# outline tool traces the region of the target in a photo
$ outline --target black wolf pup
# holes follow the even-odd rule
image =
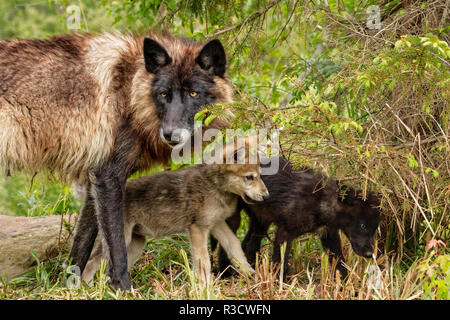
[[[104,33],[97,35],[85,35],[73,34],[54,37],[48,40],[22,40],[0,41],[0,167],[7,174],[17,170],[23,170],[33,173],[48,169],[66,181],[84,184],[88,191],[77,223],[73,244],[69,259],[83,271],[99,229],[111,261],[107,270],[114,288],[131,289],[131,284],[127,271],[127,260],[122,218],[125,199],[125,182],[133,172],[146,169],[157,163],[165,163],[170,156],[171,145],[185,142],[192,132],[194,125],[193,117],[204,105],[231,102],[231,88],[225,76],[226,59],[224,49],[217,39],[205,44],[164,34],[150,34],[143,36]]]
[[[367,200],[360,199],[360,193],[352,188],[346,188],[345,195],[341,194],[344,190],[339,187],[339,182],[309,168],[294,170],[288,161],[284,158],[280,158],[280,169],[277,174],[264,176],[262,178],[271,196],[262,204],[255,203],[251,204],[240,202],[240,206],[234,215],[227,220],[232,230],[236,231],[240,223],[240,209],[244,210],[250,218],[249,229],[242,244],[245,253],[249,262],[254,263],[262,239],[266,236],[269,227],[273,222],[276,226],[272,260],[277,263],[281,262],[280,245],[287,242],[284,260],[284,275],[288,270],[288,261],[292,240],[305,233],[313,232],[322,227],[321,244],[330,251],[330,258],[337,258],[337,268],[343,277],[347,277],[347,271],[342,263],[344,259],[338,230],[342,230],[349,240],[355,253],[364,257],[371,257],[374,249],[374,236],[382,217],[379,208],[379,198],[372,193],[368,193]],[[220,269],[224,270],[229,264],[221,249],[219,256]]]

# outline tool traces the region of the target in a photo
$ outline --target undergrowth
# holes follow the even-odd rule
[[[279,277],[279,268],[272,265],[270,257],[271,246],[266,242],[258,256],[254,275],[249,277],[236,271],[228,278],[221,278],[214,267],[215,276],[210,287],[204,288],[190,267],[188,242],[184,235],[177,235],[170,238],[148,241],[143,255],[135,265],[131,272],[133,291],[128,293],[113,290],[108,284],[104,263],[100,266],[92,286],[82,282],[72,274],[62,270],[63,255],[51,261],[42,262],[38,260],[35,268],[13,279],[3,279],[0,286],[0,299],[117,299],[122,300],[145,299],[171,300],[210,299],[226,300],[231,299],[287,299],[294,300],[317,299],[351,300],[384,299],[448,299],[448,290],[450,283],[450,254],[438,254],[435,248],[431,249],[424,259],[416,260],[409,264],[398,264],[386,255],[381,255],[374,259],[364,259],[354,254],[350,248],[349,242],[345,241],[344,252],[347,256],[347,264],[351,271],[346,279],[340,279],[340,275],[334,275],[334,263],[329,264],[328,256],[321,247],[319,239],[314,235],[307,236],[295,242],[289,263],[290,271],[283,283]]]
[[[316,235],[304,235],[294,242],[289,263],[291,271],[284,283],[280,282],[272,265],[270,240],[265,239],[254,277],[236,274],[228,279],[217,278],[209,289],[203,291],[189,266],[189,246],[184,235],[148,241],[145,253],[135,266],[131,274],[135,292],[127,294],[114,292],[107,284],[104,267],[93,287],[82,284],[77,288],[67,288],[68,273],[60,269],[64,256],[52,261],[37,261],[36,268],[15,279],[3,279],[0,299],[332,299],[448,299],[450,280],[449,260],[450,226],[450,127],[449,14],[448,1],[433,0],[353,1],[294,1],[249,1],[246,6],[238,7],[213,1],[214,5],[208,6],[206,1],[198,1],[199,6],[179,6],[173,1],[167,1],[164,8],[142,1],[122,3],[106,0],[102,4],[116,21],[125,19],[127,25],[138,23],[142,28],[154,22],[174,32],[199,39],[220,38],[225,45],[230,59],[229,77],[235,86],[236,102],[225,107],[234,111],[233,127],[245,129],[254,128],[277,129],[280,133],[281,154],[289,158],[295,166],[309,165],[366,193],[369,189],[380,194],[384,220],[377,232],[377,257],[369,260],[356,256],[345,240],[344,252],[350,272],[347,279],[334,279],[333,269]],[[33,180],[17,173],[7,179],[0,177],[0,211],[4,214],[26,216],[69,214],[79,211],[80,203],[72,194],[69,187],[52,182],[44,182],[39,175]],[[368,5],[379,5],[382,21],[380,29],[368,29],[364,19]],[[204,110],[217,117],[224,112],[225,106],[217,105]],[[241,240],[247,228],[245,219],[238,233]],[[161,13],[162,19],[154,18]]]

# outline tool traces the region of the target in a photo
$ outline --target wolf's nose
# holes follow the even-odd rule
[[[270,198],[270,194],[269,193],[265,195],[264,194],[263,199],[264,201],[269,199]]]
[[[181,133],[177,130],[171,127],[166,128],[162,129],[162,135],[168,144],[174,146],[172,145],[177,145],[181,140]]]
[[[373,250],[366,250],[364,253],[364,257],[368,258],[372,257],[373,252],[371,251]]]
[[[164,131],[163,134],[164,138],[168,141],[172,140],[171,139],[171,135],[172,136],[171,132]]]
[[[178,141],[179,135],[178,135],[172,130],[163,130],[163,135],[167,142],[173,142],[177,143]]]

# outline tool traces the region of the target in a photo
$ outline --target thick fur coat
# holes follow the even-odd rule
[[[305,233],[321,231],[321,241],[324,248],[330,250],[330,257],[337,258],[337,268],[343,277],[347,275],[347,271],[342,263],[344,259],[342,251],[339,230],[343,232],[350,241],[353,249],[357,254],[366,257],[371,257],[374,249],[374,236],[382,217],[379,207],[379,198],[374,194],[369,192],[366,200],[361,198],[361,192],[349,187],[341,186],[338,181],[310,168],[302,168],[296,171],[285,158],[279,158],[280,168],[277,174],[264,176],[262,178],[271,196],[263,203],[248,204],[241,201],[235,214],[227,220],[232,230],[236,231],[240,224],[240,211],[244,210],[250,217],[249,228],[242,245],[248,260],[254,262],[262,240],[267,234],[270,224],[276,225],[275,237],[273,241],[273,261],[279,263],[281,259],[280,246],[286,241],[286,249],[284,258],[285,274],[288,270],[288,259],[292,242],[296,238]],[[219,257],[220,269],[225,269],[228,264],[226,256],[221,252]]]
[[[210,232],[217,238],[226,252],[229,259],[235,259],[246,271],[253,272],[245,257],[239,240],[224,221],[235,213],[238,205],[238,200],[257,202],[262,201],[268,197],[268,192],[260,177],[260,170],[259,163],[251,164],[246,161],[242,164],[222,164],[200,165],[180,170],[157,173],[128,182],[126,186],[124,218],[125,239],[128,256],[128,267],[131,268],[142,252],[146,242],[146,237],[161,238],[175,233],[188,232],[191,242],[191,251],[196,272],[203,279],[205,283],[209,283],[210,275],[210,261],[207,247],[208,237]],[[102,258],[107,259],[100,243],[93,253],[82,275],[83,280],[90,282]]]
[[[0,41],[0,168],[8,174],[19,169],[33,173],[46,170],[58,175],[67,182],[75,180],[85,185],[87,191],[82,210],[76,226],[74,240],[69,259],[83,270],[91,252],[98,230],[105,240],[106,250],[111,259],[108,271],[113,286],[124,290],[132,288],[128,275],[122,216],[125,197],[124,191],[126,180],[133,172],[150,167],[155,163],[167,161],[170,155],[170,144],[183,142],[193,127],[193,115],[206,104],[231,102],[231,88],[225,75],[225,52],[219,41],[215,40],[205,44],[164,34],[150,34],[146,36],[115,34],[85,35],[74,34],[54,37],[48,40],[22,40]],[[182,140],[172,134],[179,129],[186,130]]]
[[[46,40],[17,40],[0,42],[0,167],[8,173],[18,170],[25,170],[32,173],[46,169],[58,174],[66,180],[87,180],[88,169],[101,167],[112,155],[116,140],[124,122],[133,129],[136,139],[132,157],[136,157],[134,170],[147,168],[155,162],[166,161],[170,154],[170,147],[162,141],[159,133],[161,122],[151,94],[154,75],[146,70],[143,52],[144,37],[116,33],[96,35],[65,35]],[[171,58],[178,80],[189,77],[198,66],[195,60],[204,44],[164,35],[150,34],[151,38],[162,45]],[[231,91],[227,79],[213,75],[215,103],[231,102]]]

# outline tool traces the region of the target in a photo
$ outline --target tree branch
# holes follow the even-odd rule
[[[239,28],[240,28],[238,34],[240,33],[244,25],[248,23],[249,21],[253,20],[262,15],[266,15],[264,14],[273,7],[277,5],[282,1],[280,0],[270,2],[266,7],[252,13],[248,16],[241,22],[235,25],[226,28],[215,32],[215,33],[209,35],[205,38],[208,40],[210,39]]]

